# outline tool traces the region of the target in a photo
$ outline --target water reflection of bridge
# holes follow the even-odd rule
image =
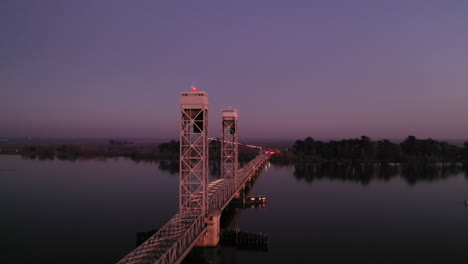
[[[152,236],[117,263],[180,263],[195,245],[202,246],[216,246],[219,242],[221,213],[235,196],[239,196],[241,192],[261,171],[269,157],[261,153],[241,169],[238,169],[238,136],[237,109],[223,109],[221,151],[221,179],[208,183],[208,102],[207,93],[192,87],[192,91],[183,91],[181,101],[180,165],[179,212]]]

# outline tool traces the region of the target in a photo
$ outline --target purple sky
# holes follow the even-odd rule
[[[192,80],[210,95],[210,136],[220,136],[220,109],[231,106],[239,109],[241,138],[303,138],[309,135],[316,138],[347,138],[367,135],[373,138],[402,138],[410,134],[420,137],[468,139],[468,1],[461,0],[323,1],[121,1],[23,1],[0,1],[0,136],[71,137],[178,137],[180,91],[189,89]]]

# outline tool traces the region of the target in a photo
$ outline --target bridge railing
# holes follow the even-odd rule
[[[229,202],[242,185],[247,181],[250,176],[257,172],[256,170],[266,158],[266,155],[261,154],[256,157],[242,168],[238,170],[238,180],[228,179],[223,181],[221,186],[217,190],[215,194],[208,201],[208,212],[212,212],[214,210],[222,210]]]
[[[208,212],[210,212],[223,209],[225,205],[236,191],[236,187],[235,182],[236,181],[228,179],[230,180],[224,180],[223,183],[217,190],[214,194],[210,200],[209,198]]]
[[[248,178],[249,177],[254,173],[255,173],[257,168],[261,165],[262,161],[263,163],[267,157],[265,154],[260,154],[250,162],[238,171],[238,176],[240,180],[238,182],[239,185],[243,185]]]
[[[191,213],[179,212],[152,236],[128,255],[118,262],[118,264],[129,263],[133,264],[142,263],[163,263],[165,264],[174,263],[184,255],[193,246],[190,244],[194,243],[206,227],[203,214],[195,215]]]
[[[188,253],[188,252],[193,246],[193,244],[197,242],[197,238],[202,234],[204,229],[206,228],[204,216],[200,215],[171,248],[164,254],[161,257],[156,263],[161,264],[169,264],[174,263],[178,260],[184,255]]]
[[[199,237],[206,231],[205,216],[200,212],[196,212],[180,211],[151,237],[121,260],[117,264],[129,263],[133,264],[142,263],[154,263],[163,264],[176,263],[182,260],[185,255],[192,249]],[[218,181],[213,193],[208,200],[208,212],[215,210],[222,210],[229,202],[242,185],[254,174],[256,173],[261,163],[265,161],[266,156],[261,154],[254,159],[238,171],[238,179]]]

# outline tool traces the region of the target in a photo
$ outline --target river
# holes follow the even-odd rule
[[[322,177],[311,176],[295,166],[280,166],[269,164],[252,189],[250,193],[267,195],[267,206],[263,208],[242,209],[234,218],[233,225],[244,231],[266,233],[270,239],[268,251],[243,250],[225,246],[209,249],[197,249],[191,252],[185,263],[201,262],[214,263],[394,263],[409,262],[432,263],[466,263],[468,259],[468,208],[463,205],[468,198],[468,181],[464,172],[449,173],[442,177],[431,177],[416,181],[400,176],[367,179],[363,181],[332,176]],[[160,227],[176,213],[178,201],[178,174],[168,163],[138,162],[122,158],[67,161],[28,159],[15,155],[1,155],[0,160],[0,249],[0,263],[114,263],[135,248],[135,233]]]

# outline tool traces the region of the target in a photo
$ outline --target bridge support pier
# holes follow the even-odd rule
[[[214,247],[218,245],[220,238],[220,220],[222,212],[218,210],[213,212],[208,216],[205,219],[205,223],[207,224],[207,228],[206,232],[200,239],[195,246],[200,247]]]

